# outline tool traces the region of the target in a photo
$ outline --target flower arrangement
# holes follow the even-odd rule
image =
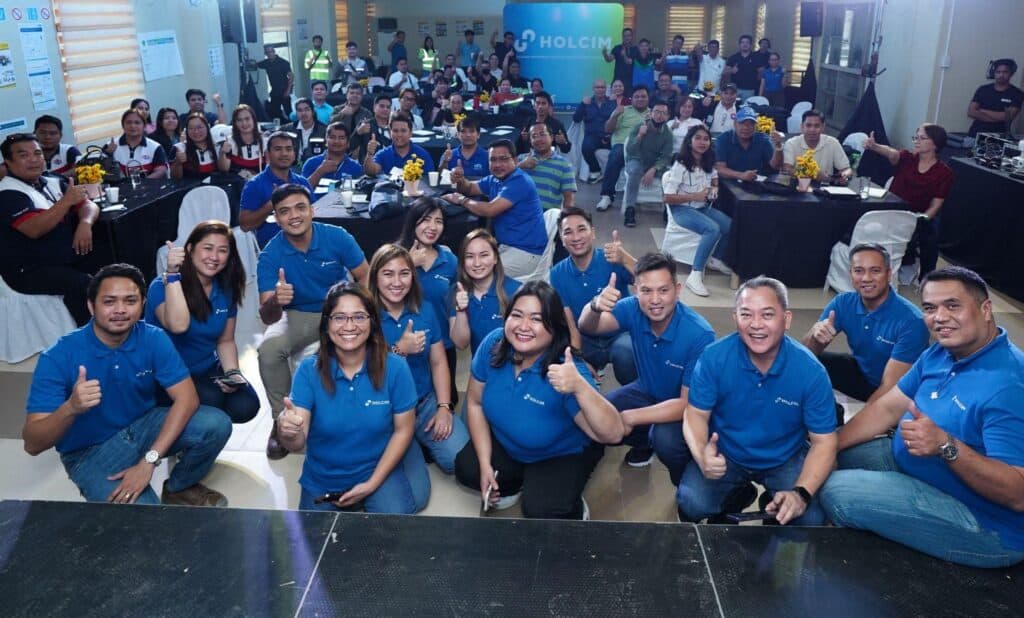
[[[479,102],[483,104],[488,104],[491,98],[489,92],[485,91],[483,91],[479,96]]]
[[[817,178],[819,171],[819,167],[814,158],[814,149],[809,149],[802,155],[796,157],[794,171],[794,175],[798,178],[805,178],[812,179]]]
[[[409,182],[415,182],[421,180],[423,173],[423,160],[414,154],[403,166],[403,180]]]
[[[99,163],[79,166],[75,168],[76,180],[77,184],[94,184],[102,182],[105,172]]]
[[[706,92],[710,92],[714,90],[714,84],[712,81],[708,80],[703,83],[703,90]]]
[[[453,116],[455,127],[459,126],[462,121],[466,118],[466,113],[454,113]]]
[[[773,119],[767,116],[759,115],[756,120],[756,132],[771,135],[775,130],[775,123]]]
[[[357,80],[357,83],[364,88],[364,89],[368,87],[369,79],[370,78],[364,78]]]

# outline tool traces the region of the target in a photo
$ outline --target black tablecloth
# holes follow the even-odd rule
[[[992,286],[1018,300],[1024,301],[1024,272],[1020,267],[1019,251],[1024,233],[1024,181],[1013,179],[1005,172],[985,168],[966,158],[953,158],[950,163],[955,175],[955,181],[940,213],[939,222],[940,227],[939,246],[941,254],[950,261],[976,271]]]
[[[824,284],[829,265],[831,248],[837,242],[850,235],[857,220],[867,211],[905,208],[905,201],[888,192],[884,198],[859,201],[839,201],[822,198],[810,193],[787,195],[753,192],[735,180],[725,180],[716,206],[733,218],[726,261],[741,278],[746,279],[759,275],[773,276],[789,286],[799,288],[820,287]]]

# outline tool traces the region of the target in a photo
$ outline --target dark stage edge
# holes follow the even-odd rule
[[[414,616],[773,616],[777,615],[870,616],[1011,616],[1024,614],[1024,567],[984,570],[959,567],[925,556],[863,532],[832,529],[519,520],[511,519],[374,516],[361,514],[6,501],[0,503],[0,605],[5,616]]]

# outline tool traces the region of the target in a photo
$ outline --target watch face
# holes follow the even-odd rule
[[[156,464],[159,460],[159,454],[155,450],[151,450],[145,454],[145,458],[146,462],[152,464]]]

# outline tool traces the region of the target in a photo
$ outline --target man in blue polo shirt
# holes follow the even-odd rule
[[[636,296],[621,299],[622,294],[617,287],[617,276],[613,271],[605,286],[582,311],[579,321],[580,332],[593,335],[607,335],[625,331],[630,334],[638,379],[610,393],[607,398],[620,412],[627,436],[624,442],[632,447],[624,461],[632,467],[649,466],[655,452],[668,469],[673,484],[678,485],[689,456],[680,426],[687,403],[692,374],[698,358],[705,348],[714,341],[714,330],[704,318],[678,300],[681,285],[676,281],[676,265],[671,256],[663,253],[650,253],[638,259],[634,267]]]
[[[271,196],[276,187],[285,184],[297,184],[312,192],[312,188],[304,177],[293,172],[291,168],[295,161],[294,139],[289,134],[282,132],[271,134],[268,140],[267,149],[268,166],[260,173],[249,180],[243,188],[239,208],[239,224],[243,231],[255,231],[260,248],[264,247],[279,230],[278,224],[267,221],[268,216],[273,213]]]
[[[291,359],[302,352],[305,347],[318,341],[320,314],[324,298],[331,286],[351,275],[354,280],[364,284],[368,269],[364,254],[352,236],[340,227],[314,222],[310,194],[306,186],[288,184],[275,189],[271,197],[272,206],[280,231],[267,245],[259,257],[257,272],[261,320],[268,326],[258,350],[260,374],[267,393],[273,417],[277,418],[284,406],[283,400],[291,386]],[[276,422],[268,440],[267,457],[280,460],[288,451],[277,441]]]
[[[693,460],[689,463],[676,493],[681,520],[696,522],[722,513],[753,480],[765,486],[772,498],[765,509],[781,524],[821,525],[825,516],[815,496],[834,466],[836,451],[834,400],[826,371],[811,353],[786,334],[791,322],[786,288],[780,281],[766,277],[757,277],[742,284],[737,293],[733,316],[738,331],[721,339],[705,349],[693,373],[683,430]]]
[[[540,260],[549,240],[544,222],[542,207],[534,181],[516,166],[515,148],[510,140],[500,139],[491,143],[488,149],[489,167],[491,174],[476,182],[466,180],[463,169],[457,167],[452,173],[452,180],[458,192],[443,196],[450,203],[461,205],[477,216],[492,218],[495,236],[500,244],[499,251],[505,275],[521,282],[544,279],[548,275]],[[489,201],[470,199],[469,195],[485,195]]]
[[[338,121],[330,124],[327,128],[326,153],[312,157],[305,162],[302,169],[302,176],[306,177],[311,187],[317,186],[322,178],[338,181],[344,176],[355,178],[363,175],[362,166],[348,156],[349,142],[349,133],[343,122]]]
[[[581,352],[584,360],[599,372],[611,361],[616,381],[623,386],[637,379],[630,334],[626,331],[602,336],[595,336],[578,332],[577,322],[586,306],[608,281],[612,273],[616,273],[616,286],[623,298],[630,296],[629,286],[633,281],[632,271],[637,260],[623,248],[616,231],[612,232],[612,242],[606,244],[604,249],[595,248],[596,236],[590,213],[579,207],[573,206],[561,211],[558,224],[561,241],[570,255],[553,266],[550,277],[551,284],[563,301],[573,347]]]
[[[822,490],[821,501],[830,519],[837,525],[868,530],[938,558],[975,567],[1005,567],[1024,560],[1024,360],[1024,354],[996,324],[986,284],[976,273],[957,266],[930,272],[922,282],[922,303],[926,325],[936,339],[897,385],[859,413],[839,432],[839,467]],[[897,424],[895,436],[875,437]]]
[[[89,323],[61,338],[38,358],[26,407],[27,415],[23,432],[25,450],[35,456],[55,446],[67,473],[85,499],[92,502],[175,504],[198,506],[227,506],[225,496],[198,483],[212,466],[231,433],[231,420],[219,410],[201,405],[187,369],[164,330],[141,321],[147,286],[139,269],[127,264],[112,264],[99,270],[88,286],[88,306],[94,317]],[[159,499],[150,485],[155,468],[169,454],[178,455]],[[156,405],[157,388],[164,388],[172,403],[169,408]]]
[[[742,106],[737,113],[733,129],[722,132],[715,140],[716,168],[720,177],[737,179],[752,182],[758,174],[769,174],[782,168],[783,161],[783,145],[784,135],[776,131],[772,133],[771,138],[762,133],[756,133],[757,113],[748,106]]]
[[[893,387],[906,373],[928,345],[929,336],[920,311],[890,286],[891,270],[889,253],[883,246],[876,244],[859,244],[850,249],[850,275],[855,291],[839,294],[825,307],[819,319],[803,337],[802,343],[818,356],[828,372],[833,388],[851,397],[870,404]],[[845,333],[852,354],[837,353],[824,351],[840,331]],[[837,423],[843,424],[842,408],[837,406]]]
[[[458,167],[462,167],[464,175],[470,178],[481,178],[487,175],[489,170],[488,155],[487,150],[479,147],[480,128],[478,119],[471,117],[465,117],[458,125],[458,133],[460,145],[453,150],[448,146],[442,156],[439,168],[452,170]]]
[[[378,151],[372,152],[368,149],[364,167],[367,174],[373,176],[381,174],[389,174],[393,168],[402,169],[407,162],[414,157],[423,161],[423,170],[424,174],[435,170],[433,159],[426,150],[417,144],[411,143],[413,123],[410,117],[402,113],[397,113],[389,121],[391,145]]]

